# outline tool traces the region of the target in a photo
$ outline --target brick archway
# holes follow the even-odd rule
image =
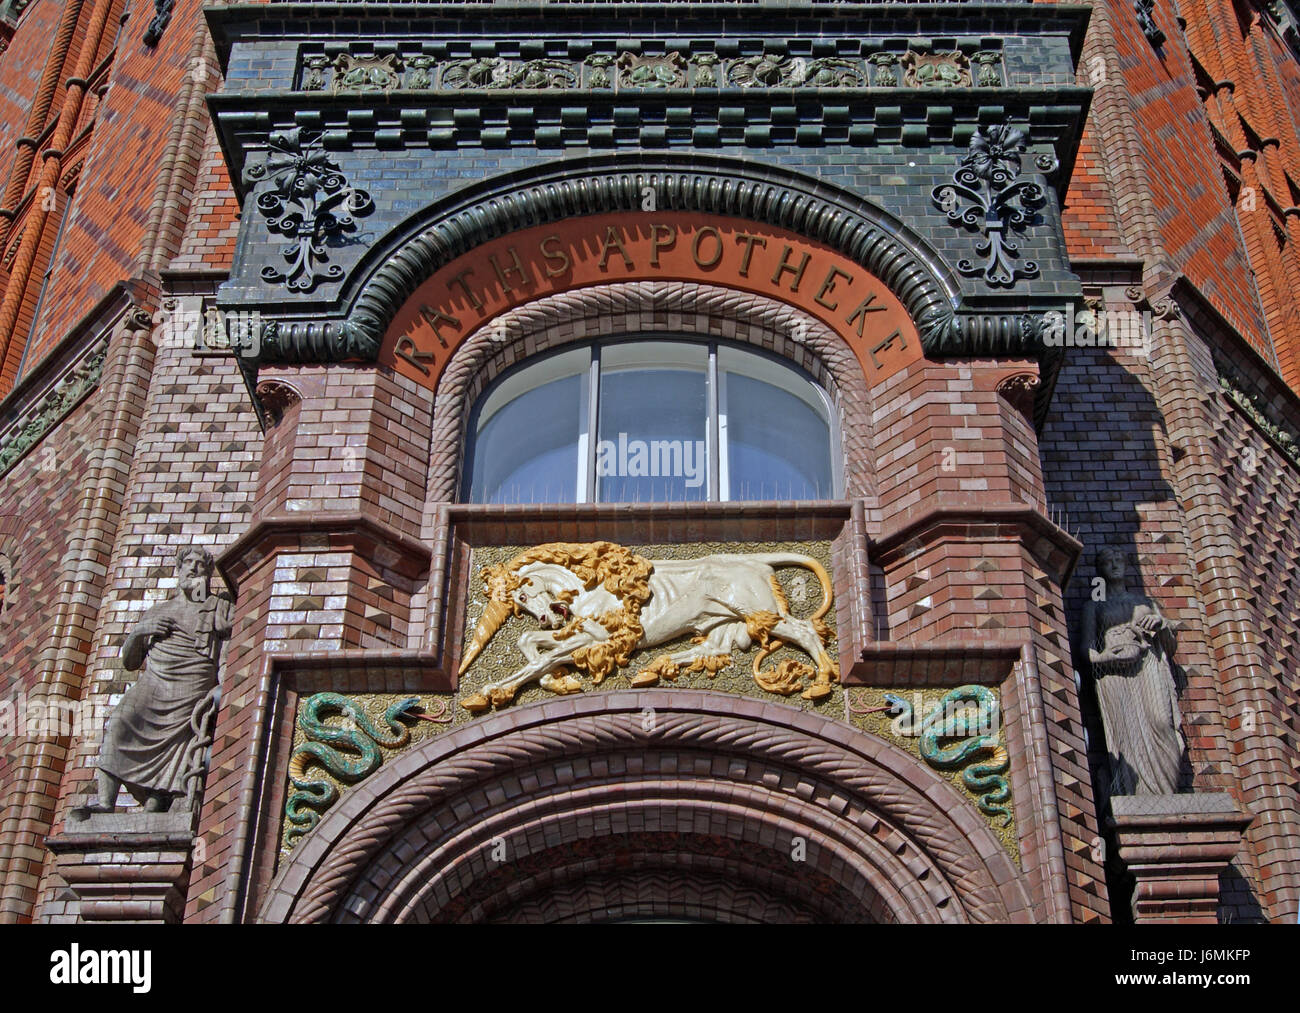
[[[786,920],[918,922],[1029,921],[1029,896],[1019,872],[986,825],[954,789],[903,751],[835,721],[780,704],[707,692],[651,690],[557,700],[481,718],[406,753],[349,793],[302,843],[277,876],[261,906],[260,920],[274,922],[405,922],[670,917],[730,921]]]

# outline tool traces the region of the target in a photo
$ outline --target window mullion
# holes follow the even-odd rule
[[[588,377],[588,410],[587,429],[588,433],[586,501],[592,503],[597,502],[598,480],[596,468],[599,433],[598,429],[600,385],[600,355],[598,345],[591,347],[591,358]]]
[[[719,390],[718,386],[717,345],[711,342],[708,347],[708,420],[706,428],[709,454],[708,499],[715,502],[721,500],[719,469],[720,455],[719,432]]]

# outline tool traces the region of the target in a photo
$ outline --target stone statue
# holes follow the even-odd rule
[[[98,762],[98,801],[89,811],[111,812],[122,784],[148,812],[167,812],[177,795],[193,798],[194,782],[201,773],[202,751],[210,741],[210,726],[217,701],[218,667],[222,644],[231,632],[233,605],[228,598],[210,593],[209,584],[215,562],[208,552],[192,545],[177,552],[178,594],[150,609],[128,634],[121,651],[125,669],[143,672],[117,705],[109,721]]]
[[[1104,598],[1088,602],[1082,617],[1081,645],[1087,652],[1103,723],[1112,772],[1110,795],[1166,795],[1176,793],[1184,747],[1176,689],[1170,658],[1174,650],[1176,625],[1163,618],[1154,599],[1127,588],[1125,554],[1110,546],[1097,552],[1096,569],[1105,582]]]

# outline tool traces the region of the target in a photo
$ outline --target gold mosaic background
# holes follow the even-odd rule
[[[422,720],[406,721],[401,723],[410,729],[410,738],[405,745],[390,749],[380,746],[382,761],[375,774],[393,757],[417,744],[428,740],[450,729],[452,725],[447,719],[456,703],[451,694],[382,693],[345,694],[359,710],[365,713],[377,728],[387,729],[383,714],[389,707],[401,700],[417,695],[426,715],[443,719],[438,723]],[[320,779],[333,783],[339,790],[342,798],[352,786],[336,779],[325,769],[313,763],[306,768],[307,779]],[[298,716],[311,694],[299,696],[294,726],[293,750],[309,740],[298,724]],[[282,804],[281,811],[280,860],[292,852],[286,841],[286,834],[292,826],[285,817]],[[320,723],[331,726],[342,726],[344,719],[340,713],[327,713]],[[286,778],[286,800],[295,790]]]
[[[894,719],[885,711],[865,714],[860,711],[885,705],[884,695],[888,693],[902,698],[913,704],[914,712],[926,715],[953,687],[929,688],[851,687],[849,693],[850,723],[855,727],[885,740],[909,752],[928,768],[951,782],[995,833],[1017,865],[1021,864],[1015,815],[1015,795],[1004,805],[1010,810],[1011,818],[1006,827],[1001,826],[1003,816],[988,816],[979,812],[972,794],[962,781],[962,769],[946,771],[933,767],[921,757],[919,747],[920,735],[896,735],[892,727]],[[1001,695],[999,687],[989,687],[996,698],[1001,707]],[[999,727],[998,740],[1006,748],[1005,731]],[[916,704],[916,693],[920,694],[920,708]],[[1003,776],[1010,778],[1010,770]]]

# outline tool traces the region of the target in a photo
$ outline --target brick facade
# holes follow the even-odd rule
[[[1300,527],[1300,328],[1297,323],[1300,42],[1288,3],[1155,8],[1166,42],[1153,48],[1129,5],[969,4],[969,12],[866,3],[746,10],[737,5],[619,4],[562,4],[368,5],[364,22],[345,8],[277,3],[211,10],[180,0],[158,44],[145,44],[146,12],[111,0],[29,4],[0,58],[0,148],[11,160],[0,218],[0,395],[1,705],[66,700],[80,726],[0,729],[0,921],[454,921],[677,917],[748,921],[1294,921],[1300,901],[1300,591],[1291,573]],[[457,703],[479,549],[600,538],[633,546],[825,541],[830,547],[841,686],[825,704],[677,687],[599,689],[468,717]],[[640,332],[760,347],[811,375],[836,405],[845,497],[826,503],[491,505],[460,503],[466,431],[475,402],[495,379],[540,352]],[[189,543],[210,549],[236,606],[200,808],[190,825],[96,837],[73,811],[87,801],[105,718],[131,681],[118,656],[131,625],[176,586],[170,556]],[[487,267],[464,290],[447,286],[455,340],[429,323],[428,280],[505,236],[610,220],[654,238],[657,214],[725,218],[755,235],[794,236],[855,282],[868,279],[911,320],[907,353],[830,315],[823,281],[794,270],[739,281],[696,259],[683,276],[638,272],[554,293]],[[1111,806],[1107,755],[1078,632],[1104,545],[1125,550],[1144,590],[1179,627],[1175,658],[1187,751],[1179,790],[1210,803],[1154,821]],[[287,856],[280,848],[299,706],[317,692],[441,700],[456,717],[349,790]],[[853,694],[962,686],[997,691],[1015,814],[1012,854],[961,788],[853,719]],[[1010,281],[983,268],[982,233],[944,213],[970,145],[1005,126],[1024,132],[1005,181],[1021,180],[1027,223],[1008,228]],[[303,163],[325,167],[320,198],[346,187],[350,226],[325,219],[311,253],[276,225],[292,202],[277,182]],[[1079,334],[1080,312],[1139,322],[1138,341],[1110,346]],[[910,78],[920,53],[968,76],[951,88]],[[1166,831],[1187,835],[1176,863],[1143,850]],[[499,839],[513,854],[509,876],[483,855]],[[508,310],[481,323],[471,310],[490,295]],[[1196,895],[1181,906],[1161,900],[1167,882]]]

